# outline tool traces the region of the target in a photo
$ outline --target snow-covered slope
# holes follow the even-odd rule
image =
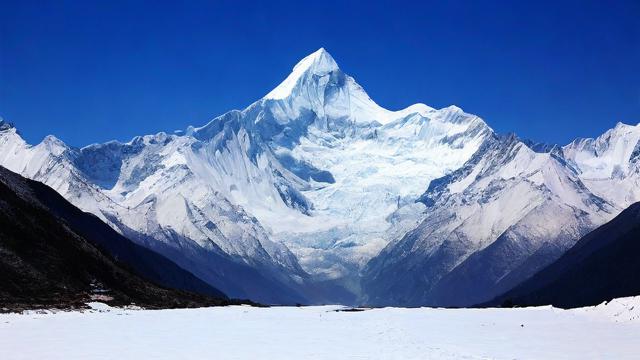
[[[333,59],[323,48],[301,61],[285,81],[265,97],[243,111],[225,115],[202,128],[188,131],[198,137],[218,136],[221,128],[232,126],[246,131],[251,141],[251,152],[265,168],[278,174],[278,179],[261,182],[263,187],[256,189],[256,184],[245,184],[246,174],[239,174],[218,189],[234,189],[224,195],[254,215],[276,240],[286,243],[298,256],[304,269],[322,279],[333,279],[357,272],[358,268],[386,244],[389,232],[401,232],[399,223],[387,218],[398,208],[407,204],[415,208],[414,202],[431,180],[459,167],[473,154],[491,131],[482,120],[455,107],[436,110],[419,103],[400,111],[390,111],[377,106],[354,80],[340,70]],[[278,196],[273,189],[285,189],[286,196]]]
[[[375,104],[356,82],[340,70],[327,52],[321,49],[301,61],[287,79],[258,104],[267,117],[259,118],[261,122],[285,124],[278,134],[268,139],[270,148],[280,163],[302,180],[298,189],[312,207],[308,213],[285,211],[252,211],[273,234],[274,238],[284,241],[298,256],[304,269],[323,279],[333,279],[355,274],[364,263],[382,248],[393,234],[406,232],[404,226],[415,226],[415,221],[390,217],[399,208],[409,204],[411,216],[420,216],[419,205],[413,204],[431,180],[461,166],[477,149],[491,131],[482,120],[455,107],[436,110],[419,103],[399,111],[388,111]]]
[[[555,147],[549,152],[538,153],[532,150],[516,137],[512,135],[503,137],[496,136],[486,142],[473,158],[457,171],[432,182],[427,191],[420,199],[427,207],[425,221],[401,239],[393,242],[368,264],[365,274],[364,284],[369,304],[387,304],[467,306],[487,300],[514,286],[554,260],[587,232],[608,220],[620,211],[615,205],[593,193],[583,184],[578,173],[563,157],[561,149]],[[396,281],[402,275],[403,281]]]
[[[0,136],[0,160],[3,166],[36,180],[41,181],[52,187],[81,209],[94,213],[113,227],[133,240],[166,255],[204,280],[217,285],[236,297],[252,297],[267,302],[288,302],[303,301],[304,297],[289,284],[301,281],[306,275],[286,246],[271,241],[257,220],[227,200],[208,184],[195,177],[189,166],[190,157],[194,156],[191,145],[197,141],[190,137],[178,137],[161,134],[136,138],[125,144],[115,142],[78,149],[69,147],[51,136],[36,146],[27,145],[14,128],[4,123]]]
[[[614,128],[609,130],[602,135],[595,139],[578,139],[563,147],[563,151],[567,159],[579,172],[579,176],[587,187],[593,192],[611,201],[621,208],[626,208],[640,198],[640,124],[635,126],[618,123]]]
[[[566,310],[549,307],[502,309],[441,309],[425,308],[413,309],[387,308],[345,313],[338,306],[257,308],[242,306],[151,311],[113,308],[100,303],[92,303],[93,310],[81,312],[30,312],[23,314],[0,314],[0,359],[86,359],[89,353],[93,358],[142,359],[200,359],[213,357],[228,359],[406,359],[476,359],[637,359],[640,345],[637,339],[640,328],[640,297],[619,299],[594,307]]]

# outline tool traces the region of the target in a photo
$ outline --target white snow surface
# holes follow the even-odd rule
[[[103,304],[93,303],[94,310],[82,312],[62,312],[32,311],[22,314],[0,314],[0,358],[9,360],[26,359],[212,359],[462,359],[635,359],[640,350],[637,336],[640,332],[640,297],[618,299],[593,307],[568,310],[546,307],[507,309],[382,308],[356,312],[335,312],[340,306],[255,308],[244,306],[153,311],[111,308]]]

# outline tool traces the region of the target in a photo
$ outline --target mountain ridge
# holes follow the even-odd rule
[[[0,302],[4,310],[30,308],[44,306],[83,307],[85,302],[97,300],[117,305],[136,305],[154,308],[186,307],[223,305],[240,302],[230,300],[223,294],[163,257],[144,248],[138,247],[119,235],[92,215],[82,213],[46,185],[27,179],[0,167],[0,235],[0,264],[3,274],[0,284]]]
[[[586,235],[558,259],[514,288],[484,304],[486,306],[498,306],[502,305],[517,306],[551,305],[564,308],[587,306],[609,301],[615,298],[638,294],[640,290],[640,280],[638,276],[637,251],[640,247],[640,203],[634,203],[613,219]]]

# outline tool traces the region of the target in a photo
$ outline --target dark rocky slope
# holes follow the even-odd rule
[[[500,305],[507,306],[549,305],[566,308],[595,305],[619,297],[640,295],[640,203],[635,203],[612,220],[583,237],[575,245],[556,261],[513,289],[484,305],[496,306]]]
[[[0,308],[12,310],[40,307],[78,307],[91,300],[96,300],[115,305],[134,304],[150,308],[189,307],[219,305],[233,303],[226,296],[169,260],[124,238],[94,216],[80,211],[47,186],[24,178],[0,167],[0,274]]]

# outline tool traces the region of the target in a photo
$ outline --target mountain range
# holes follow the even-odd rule
[[[595,139],[578,139],[564,146],[539,144],[513,136],[497,134],[482,119],[455,106],[437,109],[419,103],[398,111],[386,110],[374,102],[354,79],[343,72],[328,51],[320,49],[301,60],[281,84],[244,110],[234,110],[215,118],[205,125],[175,132],[141,136],[124,143],[115,141],[75,148],[50,135],[35,146],[26,143],[12,124],[0,122],[0,165],[29,178],[47,184],[80,209],[96,216],[123,236],[162,255],[230,297],[250,299],[265,303],[329,303],[418,306],[466,306],[486,302],[509,290],[559,258],[581,238],[640,199],[640,127],[621,124]]]

